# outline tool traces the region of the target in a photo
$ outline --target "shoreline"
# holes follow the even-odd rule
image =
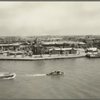
[[[43,56],[37,55],[33,55],[32,57],[26,56],[25,57],[19,56],[13,57],[15,56],[9,56],[11,57],[7,56],[0,56],[0,60],[15,60],[26,61],[30,61],[43,60],[49,60],[58,59],[62,59],[75,58],[85,57],[87,55],[83,54],[78,54],[80,55],[76,54],[71,54],[67,55],[41,55]]]

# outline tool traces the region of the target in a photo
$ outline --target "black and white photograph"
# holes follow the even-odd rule
[[[74,99],[100,99],[100,2],[98,1],[0,1],[0,99],[10,99],[8,100],[17,99]]]

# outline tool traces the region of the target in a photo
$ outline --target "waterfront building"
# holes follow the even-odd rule
[[[42,45],[47,47],[50,46],[48,47],[52,46],[65,48],[63,47],[70,47],[74,45],[74,46],[79,47],[84,47],[86,44],[84,42],[80,42],[68,41],[51,41],[49,42],[42,42]]]
[[[0,47],[3,52],[6,51],[8,52],[6,52],[8,57],[10,55],[16,55],[14,56],[19,55],[29,56],[36,55],[46,55],[44,54],[50,55],[57,54],[62,55],[75,54],[79,54],[84,51],[80,50],[79,49],[79,48],[82,49],[78,46],[75,47],[75,45],[84,45],[86,44],[82,42],[66,41],[60,39],[56,39],[56,41],[48,41],[50,42],[46,41],[42,41],[36,38],[33,42],[30,43],[26,41],[26,42],[19,43],[7,44],[0,44]],[[60,40],[62,41],[57,41]]]
[[[73,48],[53,48],[49,49],[50,54],[65,54],[63,55],[72,54],[76,54],[77,52],[77,50]]]
[[[10,50],[15,50],[20,47],[20,44],[18,43],[14,43],[12,44],[0,44],[0,49],[4,51],[8,50],[12,49]]]

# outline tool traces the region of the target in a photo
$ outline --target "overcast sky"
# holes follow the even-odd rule
[[[44,1],[38,2],[35,1],[31,2],[18,2],[5,1],[7,2],[0,1],[0,36],[20,36],[18,35],[24,36],[31,35],[29,36],[38,35],[75,35],[80,34],[78,35],[90,34],[94,34],[99,35],[100,33],[100,2],[81,2],[83,1],[77,2],[68,2],[70,1],[64,2],[50,2],[52,1],[46,2],[42,2]]]

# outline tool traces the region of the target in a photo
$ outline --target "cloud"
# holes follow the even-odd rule
[[[100,32],[99,26],[100,24],[100,19],[99,21],[100,15],[100,3],[98,2],[0,2],[0,35],[49,35],[47,34],[55,35],[57,34],[62,35],[74,34],[90,34],[95,33],[95,34]]]

